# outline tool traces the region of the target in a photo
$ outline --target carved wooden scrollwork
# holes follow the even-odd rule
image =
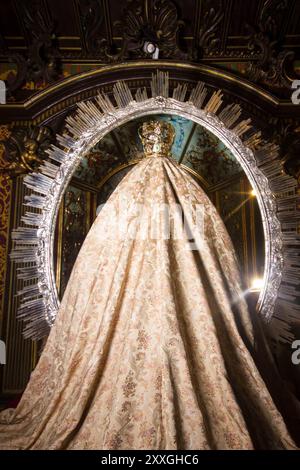
[[[184,1],[162,0],[126,0],[122,2],[103,0],[73,0],[72,7],[67,7],[64,14],[75,14],[72,29],[77,36],[62,36],[59,12],[51,2],[44,0],[28,0],[23,2],[15,2],[16,17],[12,21],[19,22],[24,34],[23,42],[12,46],[9,37],[0,32],[0,54],[6,64],[11,63],[12,69],[7,81],[11,100],[20,98],[16,90],[23,89],[25,83],[30,84],[25,92],[42,87],[70,73],[71,64],[78,63],[95,67],[102,65],[135,60],[171,59],[175,61],[188,61],[213,65],[218,67],[230,69],[237,75],[243,74],[252,82],[261,84],[279,96],[287,97],[286,91],[290,86],[291,79],[294,75],[293,62],[294,53],[289,49],[289,37],[294,37],[293,21],[289,21],[291,34],[284,26],[285,18],[291,18],[294,10],[293,2],[286,0],[266,0],[258,3],[256,15],[249,15],[249,24],[247,29],[243,15],[236,6],[238,2],[227,2],[223,0],[203,0],[194,2],[193,12],[185,10]],[[241,27],[237,27],[232,23],[238,23],[243,16]]]
[[[115,55],[107,54],[111,60],[118,60],[130,58],[145,57],[151,58],[154,51],[153,49],[147,50],[145,44],[151,44],[158,49],[158,57],[168,58],[172,57],[181,58],[186,58],[187,54],[180,49],[178,41],[178,36],[180,28],[185,24],[179,20],[176,5],[170,0],[153,0],[151,3],[146,0],[142,2],[136,0],[132,2],[128,2],[124,10],[123,19],[114,23],[116,30],[123,38],[123,43],[120,52]]]
[[[110,46],[103,34],[103,29],[105,25],[105,20],[104,13],[99,0],[77,0],[77,4],[84,45],[84,52],[82,55],[84,56],[89,54],[102,60],[106,58],[106,51],[110,51]]]
[[[19,2],[18,6],[24,27],[28,44],[28,48],[25,55],[13,53],[7,46],[3,36],[0,42],[0,49],[3,55],[7,57],[9,62],[15,64],[17,72],[13,79],[7,80],[7,85],[9,92],[13,92],[19,88],[27,81],[34,81],[32,82],[42,81],[49,83],[59,78],[60,74],[60,54],[57,45],[57,40],[55,32],[55,24],[51,16],[45,0],[37,0],[33,2]]]
[[[260,57],[257,61],[248,61],[247,72],[248,78],[252,81],[258,83],[264,83],[277,88],[284,87],[289,87],[290,83],[287,77],[287,70],[289,63],[291,63],[295,54],[291,51],[282,49],[280,41],[280,25],[288,5],[288,0],[266,0],[260,13],[259,19],[257,27],[247,25],[250,32],[250,37],[248,46],[251,51],[259,51]]]
[[[195,46],[190,55],[191,60],[199,60],[205,55],[209,55],[219,47],[220,43],[220,26],[224,17],[224,4],[223,0],[206,1],[207,0],[203,2],[203,10],[204,12],[201,19],[201,22],[198,33],[195,39]]]

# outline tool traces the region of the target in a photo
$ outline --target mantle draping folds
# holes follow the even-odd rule
[[[270,384],[256,361],[256,329],[245,302],[233,246],[221,219],[212,203],[191,176],[169,157],[145,158],[127,174],[99,213],[84,242],[73,268],[56,320],[39,361],[17,408],[3,411],[0,415],[0,449],[296,449],[287,427],[287,421],[278,410],[280,400],[276,391],[273,396]],[[167,224],[161,207],[172,208],[173,223]],[[263,353],[271,371],[273,366],[264,345]],[[183,218],[186,226],[180,231],[180,222]]]

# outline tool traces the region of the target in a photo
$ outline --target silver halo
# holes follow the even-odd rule
[[[45,336],[54,322],[60,304],[56,287],[53,262],[53,249],[55,222],[62,197],[71,178],[81,160],[99,140],[115,128],[133,119],[154,114],[175,114],[189,119],[203,126],[219,138],[232,153],[241,165],[256,193],[262,217],[265,241],[265,257],[264,286],[259,296],[258,305],[259,312],[268,322],[272,317],[280,285],[283,265],[281,226],[276,213],[276,202],[267,178],[259,167],[264,167],[276,150],[273,146],[268,145],[260,150],[255,157],[253,151],[242,142],[240,136],[250,128],[248,121],[237,122],[241,113],[238,105],[228,105],[217,117],[216,113],[221,105],[220,92],[214,93],[206,105],[201,109],[207,93],[204,84],[200,83],[191,93],[188,101],[184,101],[186,91],[177,87],[172,98],[168,97],[168,76],[160,72],[152,78],[152,98],[147,97],[146,90],[138,91],[134,100],[126,83],[119,82],[115,85],[114,92],[117,108],[113,105],[107,95],[100,95],[93,101],[79,103],[76,117],[67,118],[67,127],[72,136],[68,135],[58,136],[60,147],[52,146],[48,152],[49,156],[56,164],[47,161],[40,168],[40,173],[34,173],[25,177],[25,185],[34,191],[32,195],[25,197],[25,206],[42,209],[39,215],[27,212],[22,221],[29,227],[20,227],[14,233],[15,246],[12,255],[17,263],[32,261],[35,267],[19,269],[19,277],[23,279],[36,279],[36,283],[25,287],[20,293],[24,297],[18,313],[25,321],[24,336],[36,339]],[[163,74],[163,84],[158,83]]]

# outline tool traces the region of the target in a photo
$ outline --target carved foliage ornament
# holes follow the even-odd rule
[[[202,0],[195,5],[194,27],[194,36],[192,46],[186,51],[181,36],[185,24],[180,15],[181,13],[173,0],[127,0],[120,4],[121,19],[110,25],[110,4],[99,0],[74,0],[79,17],[83,50],[77,54],[68,52],[64,57],[93,58],[106,63],[141,58],[184,60],[198,61],[209,58],[235,54],[235,57],[245,57],[245,51],[224,51],[223,34],[226,30],[225,15],[227,4],[224,0]],[[28,48],[25,54],[14,54],[5,46],[5,39],[0,33],[0,50],[16,67],[17,73],[14,78],[8,80],[7,87],[12,94],[27,81],[38,83],[49,83],[61,77],[61,58],[63,54],[58,49],[55,22],[52,18],[49,9],[49,3],[45,0],[32,0],[17,3],[19,14],[22,18]],[[251,58],[247,64],[246,74],[251,81],[266,84],[277,91],[290,85],[288,75],[292,69],[293,52],[281,48],[281,25],[289,4],[287,0],[264,0],[257,25],[248,26],[249,33],[248,54]],[[114,42],[113,36],[118,37]]]
[[[200,26],[195,38],[195,47],[190,55],[192,60],[199,60],[205,55],[209,55],[217,49],[220,44],[220,27],[224,18],[224,10],[225,8],[223,0],[206,0],[202,3],[203,7],[203,15]]]
[[[110,48],[107,39],[103,37],[103,29],[105,25],[104,11],[101,7],[99,0],[76,0],[82,32],[85,52],[101,59],[105,59],[105,54]]]
[[[224,0],[204,0],[203,5],[203,15],[199,29],[196,34],[193,50],[185,51],[180,43],[180,33],[185,25],[184,21],[179,18],[179,14],[176,4],[171,0],[127,0],[123,9],[122,20],[114,22],[113,26],[115,35],[121,37],[121,49],[117,51],[116,45],[103,37],[104,15],[98,0],[86,0],[78,2],[78,4],[86,49],[86,51],[103,60],[111,62],[133,58],[165,58],[198,60],[216,50],[220,43],[218,32],[224,16]],[[195,18],[196,23],[199,18]]]
[[[28,81],[49,83],[59,78],[60,74],[60,54],[56,43],[55,24],[51,17],[45,0],[37,0],[30,2],[18,2],[18,8],[22,17],[27,41],[29,45],[26,55],[14,54],[6,47],[4,39],[0,45],[3,54],[8,57],[8,60],[16,65],[17,75],[12,79],[8,80],[7,85],[9,92],[15,91]]]
[[[178,20],[177,8],[173,2],[169,0],[163,0],[141,1],[135,0],[133,1],[127,1],[127,5],[124,11],[122,20],[115,23],[116,32],[123,38],[121,51],[115,55],[106,54],[112,59],[117,60],[133,57],[151,57],[157,49],[160,58],[185,58],[188,56],[179,48],[178,41],[178,33],[180,28],[184,25],[183,21]]]
[[[295,53],[291,51],[282,50],[280,43],[280,26],[288,5],[288,0],[266,0],[261,11],[257,27],[247,26],[250,33],[250,37],[248,46],[250,50],[256,51],[260,51],[260,60],[248,63],[247,72],[249,79],[255,82],[260,82],[265,83],[274,87],[291,87],[286,72],[289,63],[291,63]]]

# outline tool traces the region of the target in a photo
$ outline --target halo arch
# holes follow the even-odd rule
[[[277,151],[276,146],[267,143],[254,152],[252,148],[257,139],[257,134],[249,135],[251,127],[249,119],[240,121],[241,109],[239,105],[231,104],[222,109],[222,91],[214,91],[210,97],[204,83],[199,82],[186,101],[187,85],[179,85],[173,91],[172,97],[169,96],[169,82],[167,73],[158,72],[152,76],[151,89],[152,97],[148,97],[146,89],[138,89],[134,98],[126,82],[118,82],[113,86],[114,104],[107,94],[100,94],[94,99],[79,103],[75,116],[67,116],[66,123],[67,132],[57,138],[58,144],[51,146],[48,150],[49,159],[39,167],[39,171],[28,175],[24,179],[24,183],[31,191],[30,195],[25,196],[25,205],[29,208],[22,220],[24,225],[13,232],[14,248],[11,255],[16,263],[21,264],[18,275],[20,279],[32,281],[20,291],[21,301],[18,314],[25,321],[24,336],[38,339],[46,335],[54,322],[59,305],[53,266],[53,251],[54,229],[59,204],[66,188],[79,162],[99,140],[115,128],[135,118],[157,114],[175,114],[189,119],[201,125],[218,137],[233,154],[241,165],[256,193],[262,217],[265,240],[265,253],[264,286],[258,299],[258,310],[267,321],[271,319],[275,309],[282,278],[283,262],[281,225],[277,215],[277,207],[274,195],[270,187],[270,164],[274,167],[273,159]],[[245,132],[248,134],[247,140],[242,141]]]

